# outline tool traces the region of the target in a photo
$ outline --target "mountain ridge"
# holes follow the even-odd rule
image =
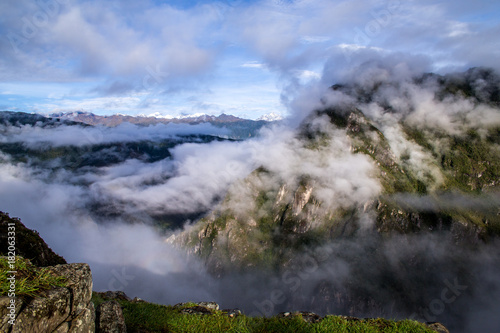
[[[71,120],[91,125],[101,125],[113,127],[125,122],[140,125],[148,125],[162,123],[196,124],[206,122],[217,124],[222,124],[244,122],[258,122],[262,121],[269,122],[279,120],[276,115],[270,116],[270,118],[264,117],[254,120],[246,119],[223,113],[217,116],[205,114],[199,114],[180,116],[176,117],[172,116],[165,116],[157,114],[149,115],[141,115],[135,116],[119,114],[101,116],[91,112],[79,111],[75,111],[71,112],[63,112],[51,113],[46,116],[59,119]]]
[[[417,77],[407,81],[375,80],[368,85],[334,85],[322,108],[313,111],[299,127],[299,131],[281,151],[284,160],[262,165],[244,180],[232,186],[223,202],[205,218],[182,233],[173,236],[168,240],[202,258],[212,274],[219,277],[263,270],[274,272],[269,278],[282,282],[273,286],[286,295],[279,301],[268,308],[272,313],[297,304],[316,312],[333,311],[352,316],[381,314],[399,316],[408,315],[417,308],[423,309],[439,291],[439,283],[458,277],[470,288],[462,294],[460,303],[471,297],[473,281],[483,274],[494,261],[480,261],[488,251],[497,255],[495,245],[500,235],[500,150],[497,142],[500,125],[500,113],[496,102],[499,76],[487,70],[471,69],[461,75]],[[307,268],[302,260],[312,260],[316,278],[306,284],[297,282],[305,296],[298,292],[290,275],[300,277]],[[460,327],[461,305],[447,313],[453,329]],[[443,111],[439,116],[442,123],[429,122],[435,111],[424,103]],[[324,272],[329,265],[351,273]],[[316,253],[328,249],[327,259]],[[431,247],[437,254],[426,252]],[[284,162],[289,169],[280,168]],[[391,307],[383,300],[390,300]]]

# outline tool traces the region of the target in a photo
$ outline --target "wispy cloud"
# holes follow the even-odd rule
[[[260,62],[252,61],[254,62],[247,62],[241,65],[241,67],[248,68],[263,68],[266,66],[262,63],[258,63]]]
[[[300,39],[305,43],[324,43],[329,41],[333,38],[332,37],[326,36],[305,36]]]

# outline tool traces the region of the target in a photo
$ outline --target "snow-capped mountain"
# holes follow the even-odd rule
[[[217,116],[200,113],[178,116],[164,115],[157,112],[149,115],[141,114],[137,116],[133,116],[120,114],[116,114],[108,116],[97,115],[90,112],[80,111],[75,111],[71,112],[60,112],[48,114],[48,117],[73,121],[80,122],[90,125],[102,125],[110,127],[113,127],[125,122],[136,124],[145,125],[160,123],[184,123],[193,124],[206,122],[223,124],[224,123],[260,122],[259,121],[269,122],[273,121],[280,120],[281,116],[273,113],[263,116],[256,120],[243,119],[232,115],[222,114]]]
[[[283,119],[283,117],[279,114],[273,112],[266,114],[256,119],[259,120],[266,121],[268,122],[279,121]]]

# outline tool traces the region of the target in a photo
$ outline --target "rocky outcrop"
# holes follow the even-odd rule
[[[299,311],[297,312],[285,312],[279,313],[277,317],[282,318],[291,318],[299,316],[306,322],[311,323],[316,323],[321,321],[322,317],[317,314],[312,312]]]
[[[96,310],[92,301],[92,290],[93,284],[91,271],[89,265],[85,263],[66,264],[65,259],[53,252],[37,232],[26,228],[19,219],[10,218],[8,214],[0,212],[0,241],[7,243],[7,226],[14,224],[16,232],[16,255],[28,258],[36,266],[43,267],[57,277],[64,277],[65,281],[64,286],[42,291],[35,297],[22,296],[15,299],[14,309],[9,309],[11,298],[6,296],[0,297],[0,332],[10,333],[41,332],[69,333],[112,332],[120,333],[126,331],[125,323],[121,308],[116,300],[131,300],[121,291],[111,291],[103,293],[107,298],[112,300],[101,304],[98,308],[96,321]],[[11,312],[15,320],[14,326],[9,323]]]
[[[95,313],[93,304],[91,300],[92,290],[92,276],[88,264],[66,264],[54,266],[49,268],[56,275],[65,277],[67,282],[65,287],[59,287],[43,292],[38,296],[33,298],[17,299],[16,316],[15,325],[12,326],[7,323],[2,323],[1,332],[19,333],[30,332],[50,332],[67,333],[94,332],[95,328]],[[7,297],[1,297],[0,303],[4,303],[11,300]]]
[[[67,287],[70,291],[72,296],[72,303],[71,315],[76,316],[81,313],[84,309],[88,309],[91,301],[92,293],[92,286],[93,286],[91,270],[88,264],[72,264],[68,265],[58,265],[49,268],[56,275],[67,277]]]
[[[40,236],[37,231],[32,230],[24,226],[24,225],[18,218],[12,218],[6,213],[0,211],[0,244],[7,244],[7,230],[9,223],[14,224],[15,228],[16,241],[15,248],[16,255],[29,259],[35,266],[43,267],[67,263],[65,259],[54,252],[45,242]],[[0,250],[0,255],[7,255],[7,247],[2,247]]]
[[[110,300],[100,304],[97,308],[96,313],[96,333],[127,333],[126,327],[125,320],[123,316],[122,310],[119,303],[115,300]]]
[[[179,303],[175,305],[174,304],[174,308],[181,308],[186,309],[184,308],[199,307],[203,307],[207,309],[212,311],[216,311],[219,310],[219,306],[217,303],[213,302],[200,302],[198,303]]]
[[[2,319],[0,327],[0,332],[13,333],[37,332],[72,333],[91,333],[95,332],[108,333],[126,333],[126,326],[121,307],[117,300],[131,300],[122,292],[118,291],[102,293],[107,301],[103,302],[95,309],[92,300],[92,275],[88,264],[67,264],[47,267],[56,276],[66,277],[66,286],[48,290],[33,298],[16,298],[15,318],[15,325],[11,326],[8,322],[8,305],[11,299],[7,297],[0,297],[0,314]]]
[[[105,292],[96,292],[96,294],[100,295],[103,299],[110,300],[118,300],[131,301],[130,297],[129,297],[122,291],[107,291]]]
[[[441,323],[431,322],[433,323],[428,322],[430,323],[426,323],[426,325],[428,328],[433,330],[437,332],[438,333],[450,333],[448,329],[443,325]]]
[[[34,298],[32,301],[25,305],[24,309],[17,316],[15,324],[11,330],[12,333],[33,332],[51,332],[66,322],[70,321],[74,318],[70,318],[71,309],[71,292],[66,288],[58,288],[45,292],[43,296]]]

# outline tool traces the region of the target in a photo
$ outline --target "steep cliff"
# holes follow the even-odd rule
[[[491,78],[485,90],[493,90],[487,105],[483,95],[474,92],[469,81],[473,75],[483,77],[494,74],[480,69],[466,72],[460,85],[451,77],[432,76],[439,87],[433,99],[440,100],[465,95],[469,110],[453,115],[453,123],[460,129],[447,131],[428,123],[415,120],[415,114],[402,115],[393,109],[383,97],[383,90],[398,89],[394,83],[375,84],[370,90],[361,86],[333,86],[332,92],[350,97],[350,102],[330,105],[314,112],[304,121],[289,153],[297,155],[290,158],[298,165],[287,165],[294,170],[288,174],[264,166],[256,170],[242,182],[234,185],[221,205],[212,213],[183,234],[175,237],[175,241],[204,258],[215,273],[230,267],[240,269],[261,265],[281,268],[303,247],[352,236],[358,232],[370,229],[379,234],[412,234],[417,232],[448,231],[457,243],[471,245],[500,235],[500,218],[497,206],[500,190],[500,153],[498,124],[476,124],[468,122],[468,117],[481,117],[480,107],[496,107],[494,84],[497,77]],[[419,84],[429,78],[425,76],[414,79]],[[500,118],[499,109],[493,109],[496,114]],[[360,177],[358,182],[350,177]]]
[[[8,228],[9,224],[15,228],[15,245],[14,250],[17,256],[18,255],[31,260],[33,264],[42,267],[68,263],[65,259],[54,252],[45,242],[40,236],[38,232],[25,227],[18,218],[12,218],[6,213],[0,211],[0,240],[1,244],[8,244]],[[7,256],[9,251],[7,246],[3,246],[0,250],[0,255]]]
[[[26,227],[19,219],[10,218],[8,214],[0,212],[2,244],[8,244],[8,227],[15,226],[15,244],[14,249],[7,249],[4,256],[0,257],[1,284],[0,303],[0,332],[10,333],[23,332],[87,333],[92,332],[127,332],[120,308],[107,303],[101,304],[96,313],[91,297],[93,284],[91,271],[89,265],[85,263],[77,263],[67,264],[64,258],[54,253],[37,232]]]

